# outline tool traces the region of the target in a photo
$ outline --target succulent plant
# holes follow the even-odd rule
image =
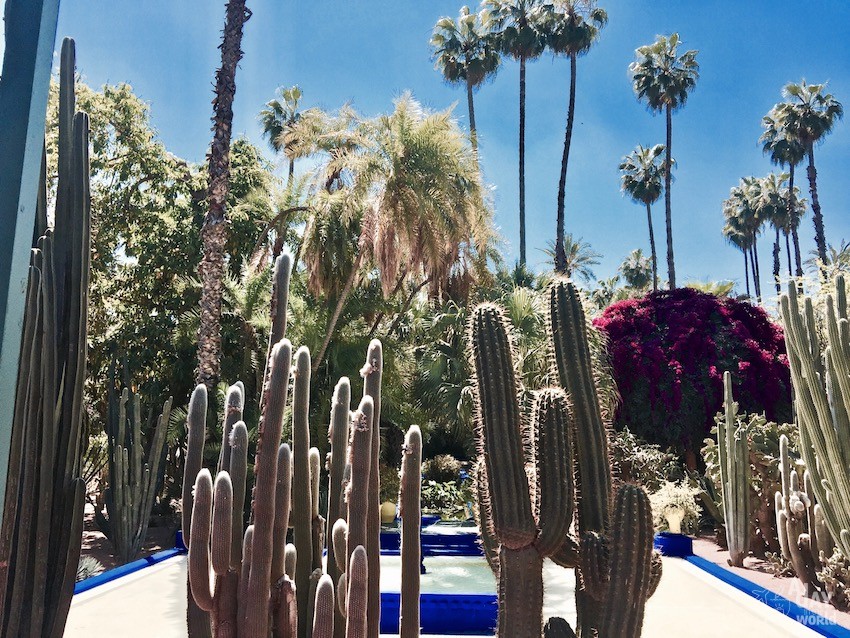
[[[724,409],[725,419],[718,421],[718,446],[726,537],[730,555],[729,565],[741,567],[749,551],[750,529],[750,505],[749,501],[750,489],[750,459],[747,435],[744,424],[736,428],[736,417],[739,405],[733,400],[731,375],[727,370],[724,374]]]

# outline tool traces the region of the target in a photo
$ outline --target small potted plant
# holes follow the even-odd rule
[[[694,497],[699,493],[699,489],[688,485],[684,479],[681,483],[668,482],[664,483],[659,490],[650,495],[650,500],[653,512],[655,526],[658,531],[655,536],[654,546],[665,556],[687,556],[693,554],[693,548],[692,539],[683,532],[695,529],[699,519],[699,508]]]

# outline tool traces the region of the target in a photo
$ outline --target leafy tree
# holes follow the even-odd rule
[[[447,17],[441,17],[437,22],[430,42],[437,67],[447,82],[453,84],[464,84],[466,89],[470,128],[470,138],[474,149],[478,151],[478,144],[473,95],[474,90],[488,78],[495,74],[500,63],[500,57],[489,34],[485,30],[480,13],[471,13],[468,6],[462,6],[457,20]]]
[[[699,73],[699,66],[696,59],[697,50],[689,50],[679,55],[678,50],[680,43],[679,35],[675,33],[669,36],[658,36],[653,44],[642,46],[636,50],[636,61],[629,66],[635,92],[640,100],[646,100],[650,110],[654,112],[664,112],[666,117],[665,200],[668,276],[670,289],[676,288],[676,282],[672,235],[671,188],[672,174],[672,113],[685,105],[689,94],[695,88]]]
[[[620,266],[618,270],[629,287],[634,289],[641,290],[648,288],[653,283],[653,274],[651,260],[643,255],[641,249],[634,249],[626,258]]]
[[[293,183],[295,162],[300,156],[297,151],[297,147],[290,134],[294,126],[304,117],[310,117],[315,113],[315,109],[300,110],[300,103],[303,96],[302,89],[295,85],[290,87],[279,87],[278,96],[266,103],[266,107],[260,113],[259,117],[263,130],[263,136],[267,138],[272,149],[277,153],[283,152],[288,161],[288,186]]]
[[[560,172],[557,203],[555,256],[555,271],[563,273],[566,269],[566,258],[564,246],[561,242],[565,231],[565,188],[575,111],[577,58],[587,53],[597,39],[601,30],[608,21],[607,13],[596,5],[593,0],[557,0],[545,15],[546,24],[545,29],[548,48],[556,55],[564,55],[570,59],[570,80],[566,130]]]
[[[769,154],[772,163],[788,169],[788,214],[787,218],[794,246],[795,262],[796,266],[795,277],[802,277],[803,273],[798,233],[799,222],[806,208],[797,205],[795,198],[798,191],[794,184],[796,168],[802,161],[805,156],[805,148],[799,141],[784,125],[783,105],[776,105],[762,119],[762,125],[765,129],[760,138],[764,154]]]
[[[730,197],[723,202],[723,213],[725,221],[724,234],[730,242],[737,246],[744,246],[749,253],[754,290],[758,300],[761,301],[760,275],[758,253],[757,238],[761,231],[764,219],[760,214],[761,208],[760,200],[761,194],[761,185],[758,179],[754,177],[745,177],[740,180],[739,185],[730,189]]]
[[[230,156],[233,113],[232,108],[236,88],[235,77],[237,66],[243,55],[241,45],[244,23],[252,16],[244,0],[227,0],[226,17],[221,47],[221,64],[216,73],[215,97],[213,101],[213,138],[208,157],[208,207],[201,230],[203,257],[198,271],[202,284],[198,341],[198,364],[196,379],[198,383],[204,383],[211,392],[220,379],[221,335],[221,307],[226,264],[227,222],[226,212],[230,172]]]
[[[807,175],[809,182],[816,243],[819,257],[824,263],[827,259],[825,231],[817,189],[817,173],[814,162],[814,146],[825,138],[832,131],[835,124],[843,115],[843,105],[831,94],[826,92],[826,84],[808,84],[803,79],[799,84],[789,83],[783,88],[783,95],[788,101],[776,106],[782,125],[794,139],[802,145],[808,157]]]
[[[651,211],[651,205],[659,199],[662,189],[662,180],[665,172],[664,167],[658,160],[665,147],[659,144],[649,148],[638,145],[632,153],[623,158],[619,166],[621,173],[621,188],[635,202],[643,203],[646,207],[651,255],[653,291],[658,289],[657,258]]]
[[[519,61],[520,65],[519,86],[519,193],[520,263],[524,265],[526,261],[525,214],[525,116],[526,62],[540,56],[546,48],[546,36],[544,19],[547,8],[543,0],[484,0],[484,22],[501,52]]]

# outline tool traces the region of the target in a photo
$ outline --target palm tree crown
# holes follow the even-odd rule
[[[831,94],[826,92],[826,84],[808,84],[803,79],[800,84],[790,83],[783,88],[783,95],[788,101],[784,104],[778,105],[783,119],[783,125],[807,149],[831,132],[836,122],[843,117],[843,105]]]
[[[627,156],[623,158],[619,166],[621,173],[621,189],[635,201],[645,204],[655,203],[659,198],[663,190],[664,163],[658,160],[665,149],[664,144],[657,144],[651,147],[644,147],[640,144]]]
[[[549,7],[543,0],[484,0],[482,16],[483,21],[493,36],[498,47],[501,52],[517,60],[527,60],[536,58],[542,54],[547,44],[545,22]]]
[[[471,13],[468,6],[463,6],[457,20],[450,17],[441,17],[436,24],[431,40],[436,66],[442,73],[446,81],[453,84],[470,84],[473,88],[480,85],[498,69],[500,57],[493,40],[484,27],[481,14]]]
[[[557,0],[554,4],[550,6],[544,15],[545,33],[547,40],[547,46],[555,55],[580,56],[588,52],[598,38],[602,28],[607,24],[608,20],[607,12],[588,0]]]
[[[634,89],[639,99],[645,99],[651,110],[660,111],[668,107],[675,111],[686,103],[689,93],[695,88],[699,75],[699,65],[696,60],[697,50],[688,50],[679,56],[678,49],[680,42],[678,33],[668,36],[658,36],[653,44],[642,46],[636,50],[637,60],[630,65]]]

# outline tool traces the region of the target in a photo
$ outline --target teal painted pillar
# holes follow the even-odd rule
[[[32,245],[37,193],[44,142],[46,110],[58,18],[59,0],[5,0],[5,51],[0,82],[0,216],[0,404],[7,407],[0,411],[0,516],[4,510],[13,412],[30,252]]]

